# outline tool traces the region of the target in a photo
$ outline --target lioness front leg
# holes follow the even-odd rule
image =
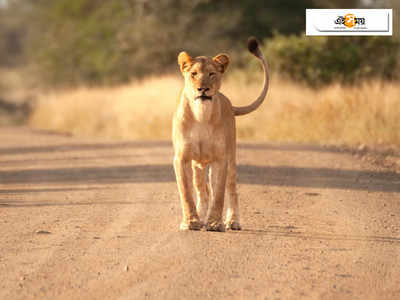
[[[193,199],[193,181],[191,161],[189,160],[185,160],[175,157],[174,162],[174,167],[180,196],[181,204],[183,212],[183,219],[180,226],[180,230],[201,230],[201,223],[197,214]]]
[[[193,161],[192,163],[193,171],[193,181],[196,194],[197,198],[196,209],[201,222],[205,223],[208,210],[209,202],[209,192],[208,187],[206,181],[206,174],[207,166],[197,163]]]
[[[227,165],[226,160],[219,160],[211,164],[210,175],[210,179],[212,198],[212,206],[209,212],[206,225],[206,229],[210,231],[218,231],[222,232],[225,231],[225,226],[222,221],[222,217],[224,205],[224,198],[226,182],[227,172]]]

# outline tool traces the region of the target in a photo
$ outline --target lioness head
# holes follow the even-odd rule
[[[181,71],[185,79],[185,84],[184,91],[189,100],[200,101],[212,100],[212,97],[217,93],[220,88],[222,75],[227,69],[229,62],[229,57],[225,54],[220,54],[211,59],[211,58],[203,56],[192,58],[185,52],[181,52],[178,57],[178,62]]]

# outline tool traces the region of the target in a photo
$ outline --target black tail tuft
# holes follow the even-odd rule
[[[254,37],[250,37],[247,42],[248,50],[256,56],[258,57],[258,50],[259,44],[256,38]]]

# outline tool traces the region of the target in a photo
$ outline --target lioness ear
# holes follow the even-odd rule
[[[213,58],[213,61],[218,64],[219,70],[222,74],[223,73],[225,72],[229,64],[229,56],[226,54],[219,54]]]
[[[185,52],[183,51],[179,53],[178,58],[178,63],[180,67],[181,72],[183,72],[192,65],[192,58]]]

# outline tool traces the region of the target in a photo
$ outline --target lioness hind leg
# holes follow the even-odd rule
[[[174,161],[174,166],[181,202],[183,214],[183,219],[180,226],[180,230],[200,230],[202,226],[198,216],[196,210],[193,199],[193,187],[191,162],[175,158]]]
[[[228,167],[227,184],[227,207],[225,223],[227,229],[237,230],[241,230],[239,210],[239,205],[238,196],[236,188],[236,165],[235,161],[230,162]]]
[[[197,163],[193,161],[192,163],[193,175],[193,182],[197,199],[196,207],[198,216],[199,216],[200,220],[203,224],[205,223],[209,204],[209,192],[208,187],[206,181],[206,170],[207,170],[206,166]]]

